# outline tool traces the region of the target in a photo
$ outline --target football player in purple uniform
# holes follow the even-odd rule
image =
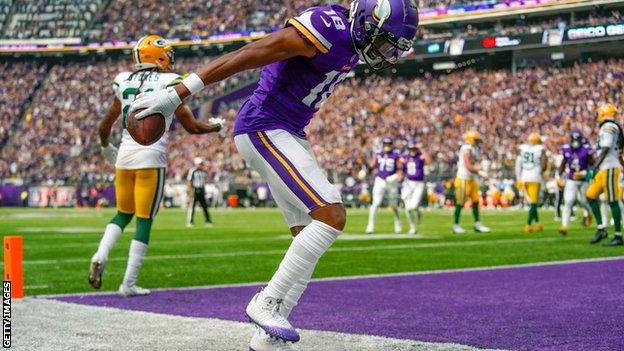
[[[385,195],[388,194],[388,203],[393,212],[394,218],[394,229],[395,233],[402,233],[402,225],[400,220],[398,207],[399,185],[403,177],[403,172],[400,152],[394,148],[394,141],[389,137],[382,138],[382,150],[377,152],[371,163],[370,168],[376,170],[376,174],[372,191],[372,203],[369,212],[369,217],[366,229],[367,234],[373,233],[375,229],[375,224],[378,208],[381,204]]]
[[[405,178],[401,191],[401,196],[405,205],[405,209],[410,228],[408,234],[416,234],[417,231],[416,226],[415,216],[420,217],[419,210],[421,201],[425,191],[425,184],[424,180],[425,174],[425,165],[430,164],[432,160],[430,156],[421,144],[417,144],[411,140],[407,144],[407,153],[402,156],[403,169]]]
[[[209,62],[196,73],[191,74],[178,85],[166,90],[140,94],[132,105],[131,111],[143,109],[136,117],[140,118],[157,113],[169,115],[178,108],[184,99],[201,91],[204,87],[246,70],[263,67],[258,87],[242,107],[235,122],[234,133],[237,148],[249,166],[259,172],[268,185],[291,230],[295,237],[273,277],[265,288],[253,297],[246,310],[248,318],[259,327],[249,346],[255,350],[275,348],[275,339],[293,342],[299,341],[300,336],[287,319],[306,287],[318,261],[341,233],[346,223],[346,212],[339,192],[329,181],[316,161],[304,131],[311,119],[335,88],[361,60],[374,71],[392,66],[412,47],[418,23],[418,12],[415,0],[354,0],[349,10],[339,5],[324,6],[312,8],[289,20],[284,28],[264,38]]]
[[[588,171],[593,163],[593,149],[578,129],[574,129],[570,135],[570,143],[562,146],[561,151],[563,156],[563,160],[556,175],[556,179],[559,187],[563,181],[561,177],[567,169],[567,178],[563,186],[564,190],[563,198],[564,200],[564,205],[562,213],[562,224],[559,231],[562,235],[567,235],[570,219],[572,212],[573,206],[576,200],[583,206],[585,214],[584,217],[584,224],[587,225],[591,224],[590,208],[585,195],[589,184],[586,179]]]

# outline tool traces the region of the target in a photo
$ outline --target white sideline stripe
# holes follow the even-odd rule
[[[197,244],[216,244],[266,242],[291,240],[292,236],[290,234],[277,236],[250,238],[230,239],[211,239],[189,240],[168,240],[158,241],[155,245],[170,246]],[[420,234],[416,235],[387,233],[389,234],[358,234],[344,233],[337,238],[342,241],[367,241],[390,240],[400,239],[401,240],[439,240],[443,237],[429,234],[424,235]],[[97,240],[92,242],[82,243],[46,244],[28,244],[23,247],[30,252],[35,251],[45,251],[50,249],[69,248],[75,248],[96,247],[100,244]]]
[[[624,261],[624,256],[616,256],[612,257],[604,257],[580,259],[574,259],[554,261],[547,261],[528,263],[491,266],[486,266],[448,269],[417,271],[390,273],[363,275],[355,275],[336,277],[312,278],[311,282],[336,281],[363,279],[388,278],[396,277],[440,274],[451,273],[474,272],[505,269],[514,269],[573,264],[581,263],[604,262],[622,260]],[[247,282],[243,283],[224,284],[197,286],[166,288],[149,288],[153,291],[188,290],[209,289],[230,288],[263,285],[267,282]],[[96,295],[110,295],[115,291],[100,291],[98,292],[40,295],[36,296],[43,298],[51,298],[73,296]]]
[[[442,242],[411,244],[375,245],[344,247],[330,248],[327,252],[351,252],[368,251],[391,250],[444,247],[465,246],[474,246],[494,244],[505,244],[522,243],[552,241],[560,241],[562,238],[533,238],[529,239],[510,239],[488,240],[449,242]],[[207,253],[178,255],[158,255],[146,256],[144,260],[149,260],[153,261],[162,260],[191,259],[242,256],[277,255],[281,255],[285,254],[285,249],[273,250],[241,251]],[[89,263],[89,258],[73,258],[69,259],[43,260],[23,260],[24,265],[42,265],[66,263]],[[127,256],[119,257],[109,258],[108,262],[115,261],[127,261]],[[584,240],[582,237],[574,240]],[[569,241],[575,239],[567,239]]]
[[[67,303],[51,300],[32,298],[27,298],[13,303],[14,314],[20,317],[13,321],[13,331],[19,338],[15,337],[13,346],[21,350],[65,350],[69,351],[90,349],[97,350],[109,349],[104,340],[114,340],[115,350],[157,350],[161,349],[231,351],[247,350],[249,340],[254,330],[252,324],[218,319],[180,316]],[[296,346],[299,351],[336,350],[353,350],[368,351],[391,350],[414,351],[479,351],[474,347],[452,343],[430,342],[390,338],[368,335],[301,329],[302,339]]]

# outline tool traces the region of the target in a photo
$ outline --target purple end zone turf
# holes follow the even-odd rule
[[[624,350],[624,260],[606,261],[491,270],[312,282],[290,319],[295,328],[302,328],[374,335],[434,342],[452,342],[480,347],[501,348],[519,350]],[[126,299],[111,295],[70,296],[56,298],[61,301],[167,314],[245,321],[245,306],[257,290],[256,286],[245,287],[156,291],[149,296]]]

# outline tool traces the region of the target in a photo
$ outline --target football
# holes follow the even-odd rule
[[[137,114],[145,109],[139,109],[130,114],[126,119],[126,128],[133,139],[138,143],[145,146],[151,145],[158,141],[163,135],[165,131],[166,125],[164,117],[162,114],[153,114],[139,120],[135,119]]]

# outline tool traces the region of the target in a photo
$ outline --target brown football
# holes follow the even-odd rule
[[[135,111],[126,118],[126,128],[133,139],[138,143],[145,146],[153,144],[161,138],[165,132],[166,123],[162,114],[152,114],[140,120],[135,119],[137,114],[145,109],[140,109]]]

